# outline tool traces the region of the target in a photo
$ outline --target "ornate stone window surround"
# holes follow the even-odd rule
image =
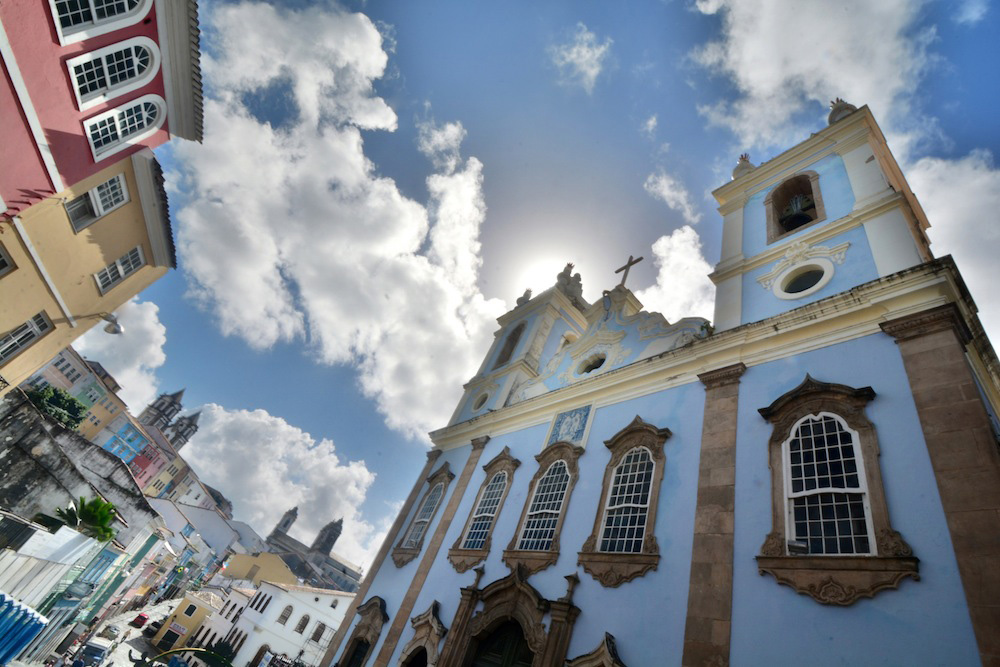
[[[362,642],[367,642],[367,649],[359,664],[364,665],[377,643],[383,627],[389,619],[386,609],[385,601],[378,596],[374,596],[357,608],[357,614],[361,617],[346,644],[346,648],[342,655],[342,659],[334,667],[348,664],[353,657],[353,653]]]
[[[398,664],[402,667],[413,654],[422,648],[426,653],[428,667],[436,667],[440,656],[439,648],[441,641],[448,631],[439,618],[440,604],[435,600],[425,612],[412,618],[410,622],[414,630],[414,637],[403,647]]]
[[[616,587],[657,568],[659,557],[658,545],[654,534],[659,492],[665,468],[664,442],[672,435],[669,429],[657,427],[644,421],[637,415],[631,423],[604,443],[612,453],[605,471],[599,509],[596,514],[593,531],[578,554],[578,563],[605,587]],[[654,466],[645,505],[646,515],[641,549],[637,551],[602,551],[603,538],[609,515],[609,501],[617,473],[627,455],[637,450],[645,450]]]
[[[420,552],[430,527],[446,496],[448,487],[454,477],[447,462],[427,478],[427,490],[424,494],[407,528],[392,552],[392,558],[397,567],[401,567],[414,559]],[[418,524],[423,524],[423,529],[418,538],[411,540],[411,534],[416,528]],[[427,512],[429,502],[434,502],[433,507]],[[436,487],[440,487],[440,492],[435,491]],[[426,518],[421,518],[422,514],[427,514]]]
[[[787,178],[773,188],[764,199],[764,203],[766,214],[766,228],[767,244],[769,245],[792,234],[799,232],[826,219],[826,214],[819,182],[819,174],[813,170],[805,170]],[[775,194],[780,193],[782,188],[800,176],[808,177],[812,197],[814,202],[816,217],[810,222],[790,230],[786,231],[779,221],[780,211],[775,210]]]
[[[463,573],[486,559],[491,547],[492,534],[499,514],[503,507],[513,481],[514,472],[520,464],[519,460],[511,456],[509,447],[505,447],[502,451],[482,468],[486,474],[466,523],[459,537],[449,551],[448,558],[458,572]],[[498,475],[505,475],[505,485],[491,518],[491,522],[487,530],[485,541],[481,548],[467,548],[463,546],[469,536],[469,532],[477,515],[482,515],[481,508],[486,490]]]
[[[834,264],[840,265],[844,263],[850,243],[845,242],[829,247],[820,245],[810,246],[801,240],[790,244],[784,254],[783,258],[776,263],[769,272],[758,277],[757,280],[763,289],[770,290],[778,299],[789,300],[800,299],[815,293],[827,285],[833,277],[835,271]],[[785,290],[794,279],[804,273],[818,270],[823,272],[822,277],[810,287],[796,292],[789,292]]]
[[[534,458],[540,463],[538,469],[530,482],[526,501],[515,534],[503,553],[503,561],[512,569],[522,564],[528,573],[532,574],[553,565],[559,558],[559,542],[561,531],[572,492],[579,475],[578,459],[584,453],[584,449],[566,442],[558,442],[549,446]],[[516,548],[524,533],[529,510],[534,501],[539,482],[552,467],[560,461],[565,464],[569,478],[562,500],[549,550],[526,550]]]
[[[918,560],[900,534],[892,528],[883,488],[880,466],[878,442],[874,426],[865,415],[865,405],[876,397],[871,386],[857,389],[837,384],[820,382],[807,375],[802,383],[758,412],[774,426],[768,449],[772,483],[772,531],[767,536],[756,559],[760,574],[770,573],[781,583],[824,604],[847,606],[862,597],[872,597],[881,590],[897,588],[906,576],[919,581]],[[854,446],[862,458],[863,476],[867,481],[868,529],[873,538],[870,555],[825,555],[791,554],[788,546],[784,449],[791,434],[804,417],[819,415],[824,412],[838,416],[856,436]]]

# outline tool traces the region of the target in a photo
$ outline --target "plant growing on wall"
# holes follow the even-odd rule
[[[26,392],[26,396],[37,409],[54,419],[67,428],[74,429],[81,423],[88,410],[84,404],[64,390],[49,386],[42,389],[36,389]]]
[[[79,497],[79,504],[72,503],[66,508],[56,508],[56,515],[64,524],[102,542],[111,540],[115,534],[111,527],[116,515],[116,510],[113,504],[97,497],[88,501],[83,497]]]

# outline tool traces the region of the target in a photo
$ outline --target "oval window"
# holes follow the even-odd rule
[[[586,374],[598,369],[604,364],[606,358],[605,355],[597,355],[588,359],[581,364],[578,371],[578,374]]]
[[[488,399],[488,394],[484,393],[479,396],[476,400],[473,406],[473,410],[478,410],[482,408],[485,404]]]
[[[785,292],[793,294],[798,294],[814,286],[821,281],[825,273],[821,268],[812,268],[793,276],[783,287]]]

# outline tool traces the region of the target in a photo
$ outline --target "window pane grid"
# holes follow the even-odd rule
[[[108,181],[97,186],[96,191],[102,215],[126,201],[125,194],[119,177],[114,177]]]
[[[113,18],[130,10],[137,6],[139,0],[93,0],[95,14],[99,20]]]
[[[531,503],[517,549],[522,550],[547,550],[551,547],[556,527],[569,481],[569,475],[565,461],[556,461],[540,480]]]
[[[106,57],[106,62],[108,81],[109,86],[115,85],[134,77],[138,75],[137,64],[133,48],[129,47],[112,53]]]
[[[120,138],[114,117],[109,117],[91,124],[89,133],[95,149],[99,149],[115,142]]]
[[[836,418],[824,416],[818,419],[808,419],[800,425],[789,444],[792,494],[831,488],[844,489],[861,489],[860,481],[852,436]]]
[[[796,539],[807,543],[809,554],[870,554],[870,546],[864,508],[864,495],[859,493],[820,493],[793,499],[793,513]]]
[[[100,59],[97,59],[74,66],[74,74],[81,97],[91,94],[106,88],[104,66]]]
[[[128,108],[118,114],[118,120],[120,128],[120,133],[123,138],[136,133],[146,127],[154,121],[156,114],[156,106],[148,102],[140,105],[136,105]]]
[[[0,360],[6,360],[14,356],[21,350],[25,348],[51,328],[51,325],[43,313],[39,313],[1,338],[0,339]]]
[[[507,476],[505,471],[495,474],[484,490],[474,514],[463,548],[468,549],[483,549],[495,516],[499,503],[507,484]]]
[[[56,0],[56,10],[61,27],[68,28],[92,22],[93,18],[89,0]]]
[[[425,499],[418,512],[415,518],[408,535],[403,545],[404,548],[414,548],[418,546],[421,541],[443,493],[443,484],[439,483],[433,487]]]
[[[610,552],[636,553],[641,552],[645,532],[650,490],[653,475],[654,465],[648,451],[642,447],[629,452],[615,470],[612,487],[609,497],[602,534],[601,551]]]
[[[102,293],[106,291],[123,280],[123,279],[143,266],[144,263],[139,246],[131,250],[125,255],[109,265],[104,269],[97,273],[97,277]]]

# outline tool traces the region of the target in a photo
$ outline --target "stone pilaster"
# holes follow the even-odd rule
[[[740,363],[699,375],[706,389],[690,582],[682,664],[686,666],[707,665],[720,666],[729,664],[733,577],[735,465],[739,379],[747,367]]]
[[[366,600],[373,579],[383,564],[386,558],[417,498],[421,487],[436,461],[440,458],[442,452],[436,449],[428,452],[426,463],[391,528],[387,534],[376,556],[355,597],[352,601],[345,615],[345,620],[338,629],[321,662],[322,667],[326,667],[332,664],[333,660],[351,625],[359,605]]]
[[[444,539],[467,488],[468,484],[489,439],[489,435],[472,440],[470,453],[459,479],[432,538],[425,548],[423,557],[395,616],[377,657],[374,663],[375,667],[384,667],[388,665],[403,630],[408,622],[419,594],[439,552]]]
[[[896,339],[907,374],[937,483],[983,664],[987,666],[1000,665],[1000,553],[1000,458],[987,411],[965,354],[965,345],[969,340],[968,329],[956,307],[950,304],[882,324],[882,329]]]

